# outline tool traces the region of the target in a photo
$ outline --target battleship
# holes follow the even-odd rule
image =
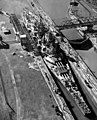
[[[27,9],[29,8],[24,8],[22,13],[21,14],[21,18],[23,19],[19,20],[18,17],[14,14],[9,14],[8,16],[10,20],[10,21],[13,25],[13,28],[17,37],[19,38],[19,42],[20,42],[23,49],[24,50],[34,55],[34,58],[52,94],[58,106],[58,115],[60,115],[61,116],[63,120],[96,120],[97,118],[97,78],[78,53],[71,45],[67,39],[62,33],[56,25],[46,13],[40,5],[37,0],[33,0],[33,2],[31,2],[32,10]],[[76,20],[78,24],[79,24],[76,17],[72,14],[73,16]],[[68,12],[71,14],[71,11]]]

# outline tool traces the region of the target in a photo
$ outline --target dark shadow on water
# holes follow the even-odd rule
[[[81,39],[77,40],[69,40],[69,42],[71,45],[75,50],[88,50],[92,48],[93,47],[92,43],[89,39],[85,40],[84,39]]]

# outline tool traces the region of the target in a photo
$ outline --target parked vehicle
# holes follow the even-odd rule
[[[0,36],[0,49],[9,49],[9,44],[3,41],[3,39],[1,35]]]
[[[9,44],[5,43],[7,42],[1,41],[0,42],[0,49],[9,49]]]
[[[11,31],[4,26],[3,25],[1,29],[4,34],[7,35],[11,34]]]

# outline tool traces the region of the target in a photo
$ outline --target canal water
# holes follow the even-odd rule
[[[59,25],[60,24],[65,20],[70,19],[68,15],[68,9],[70,0],[38,0],[41,5],[45,11],[55,22],[55,23]],[[97,62],[96,64],[97,58],[97,54],[94,50],[94,48],[91,48],[91,49],[87,51],[79,50],[78,52],[82,57],[88,65],[92,71],[93,71],[96,76],[97,76]],[[63,32],[65,36],[69,39],[73,39],[80,38],[80,36],[76,29],[70,29],[72,30],[68,29],[70,30],[64,30]],[[79,11],[81,15],[86,17],[86,16],[88,17],[89,16],[89,12],[86,10],[80,5],[80,11]]]

